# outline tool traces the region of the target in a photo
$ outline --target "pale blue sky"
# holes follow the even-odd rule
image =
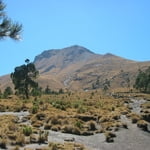
[[[17,65],[18,66],[24,64],[24,59],[29,58],[32,62],[35,56],[39,54],[45,50],[62,48],[77,44],[85,47],[96,53],[100,54],[104,54],[108,52],[112,53],[119,56],[130,59],[140,61],[145,61],[150,60],[150,0],[5,0],[7,7],[6,11],[8,15],[12,20],[17,21],[23,24],[23,31],[22,36],[23,38],[21,42],[16,42],[10,39],[0,41],[1,58],[0,61],[0,75],[11,73]]]

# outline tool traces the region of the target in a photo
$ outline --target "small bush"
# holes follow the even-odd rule
[[[55,125],[51,127],[51,130],[54,131],[58,131],[62,128],[58,125]]]
[[[28,126],[25,126],[23,129],[23,134],[26,136],[30,136],[32,133],[32,128]]]
[[[130,117],[132,121],[132,123],[137,123],[141,118],[138,114],[134,113],[132,113],[127,116]]]
[[[81,121],[77,120],[74,125],[80,129],[83,128],[83,123]]]
[[[1,140],[0,138],[0,147],[4,149],[6,149],[7,141],[7,140],[2,138]]]
[[[44,132],[40,131],[39,134],[39,139],[38,140],[39,144],[44,143],[46,142],[44,141],[48,141],[48,132]]]
[[[44,126],[44,130],[50,130],[52,126],[49,124],[45,124]]]
[[[62,127],[62,132],[67,133],[72,133],[72,131],[73,127],[70,125],[64,125],[66,126]]]
[[[132,118],[132,122],[133,124],[138,122],[139,118],[135,116],[135,117]]]
[[[122,123],[122,127],[126,129],[128,129],[128,127],[127,123]]]
[[[32,109],[32,113],[35,114],[38,112],[39,107],[37,105],[33,105]]]
[[[62,132],[65,133],[69,133],[79,135],[81,134],[80,129],[78,127],[74,127],[71,125],[66,125],[62,128]]]
[[[79,113],[85,113],[87,110],[85,107],[81,106],[80,106],[77,111]]]
[[[137,122],[137,126],[145,131],[148,131],[148,122],[144,120],[140,120]]]
[[[50,101],[51,105],[56,108],[58,109],[65,110],[70,107],[71,107],[71,104],[68,102],[61,100],[56,100],[54,101]]]
[[[10,131],[16,131],[17,129],[17,128],[16,124],[12,123],[9,123],[8,127]]]
[[[76,101],[72,103],[72,107],[76,109],[82,106],[83,105],[83,101],[79,100]]]
[[[89,127],[90,128],[88,129],[93,131],[97,129],[96,126],[96,122],[92,121],[89,121],[88,123]]]
[[[79,128],[78,127],[74,127],[72,130],[72,134],[81,135],[81,132]]]
[[[112,138],[116,137],[116,134],[112,132],[106,132],[105,134],[106,138],[106,142],[110,143],[114,142],[114,139]]]
[[[54,125],[60,124],[61,126],[61,119],[58,119],[58,117],[53,117],[51,120],[51,124]]]
[[[23,134],[19,133],[17,136],[16,143],[17,144],[21,146],[24,146],[25,142],[25,136]]]

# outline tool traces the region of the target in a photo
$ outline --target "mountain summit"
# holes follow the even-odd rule
[[[55,49],[47,50],[41,53],[40,55],[36,56],[34,62],[36,66],[42,73],[47,72],[55,68],[63,69],[68,66],[72,64],[74,64],[80,62],[85,62],[90,59],[94,57],[95,55],[94,53],[87,49],[83,47],[76,45],[73,46],[61,49]]]

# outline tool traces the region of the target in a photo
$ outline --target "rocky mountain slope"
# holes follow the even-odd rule
[[[109,81],[110,88],[120,88],[129,87],[133,85],[135,80],[136,75],[139,69],[145,69],[150,66],[150,62],[138,62],[122,58],[109,53],[102,55],[96,54],[85,48],[81,46],[76,45],[61,49],[57,49],[47,50],[43,52],[35,57],[34,63],[39,71],[40,75],[38,81],[42,87],[46,87],[48,84],[51,89],[56,89],[65,88],[73,90],[80,90],[78,89],[86,90],[104,88],[105,81]],[[0,78],[1,89],[10,84],[9,76],[5,76]]]

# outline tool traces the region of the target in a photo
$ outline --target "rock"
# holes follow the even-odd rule
[[[69,138],[65,138],[64,141],[70,142],[74,142],[75,140],[75,138],[73,137]]]
[[[37,114],[36,117],[37,119],[43,121],[41,120],[45,120],[46,116],[45,114],[41,113]]]
[[[150,113],[143,113],[142,116],[143,119],[149,122],[150,122]]]
[[[81,119],[81,120],[86,122],[92,120],[97,121],[98,119],[96,116],[88,115],[81,114],[83,115],[79,115],[75,116],[79,119]]]
[[[93,132],[89,131],[84,131],[80,133],[82,134],[81,135],[87,136],[95,134]]]
[[[108,132],[106,133],[105,134],[106,138],[106,142],[110,143],[114,142],[114,139],[112,138],[116,137],[116,134],[112,132]]]
[[[106,140],[106,142],[110,143],[114,142],[114,139],[110,137],[107,137]]]
[[[28,121],[28,117],[24,117],[20,120],[23,122],[27,122]]]

